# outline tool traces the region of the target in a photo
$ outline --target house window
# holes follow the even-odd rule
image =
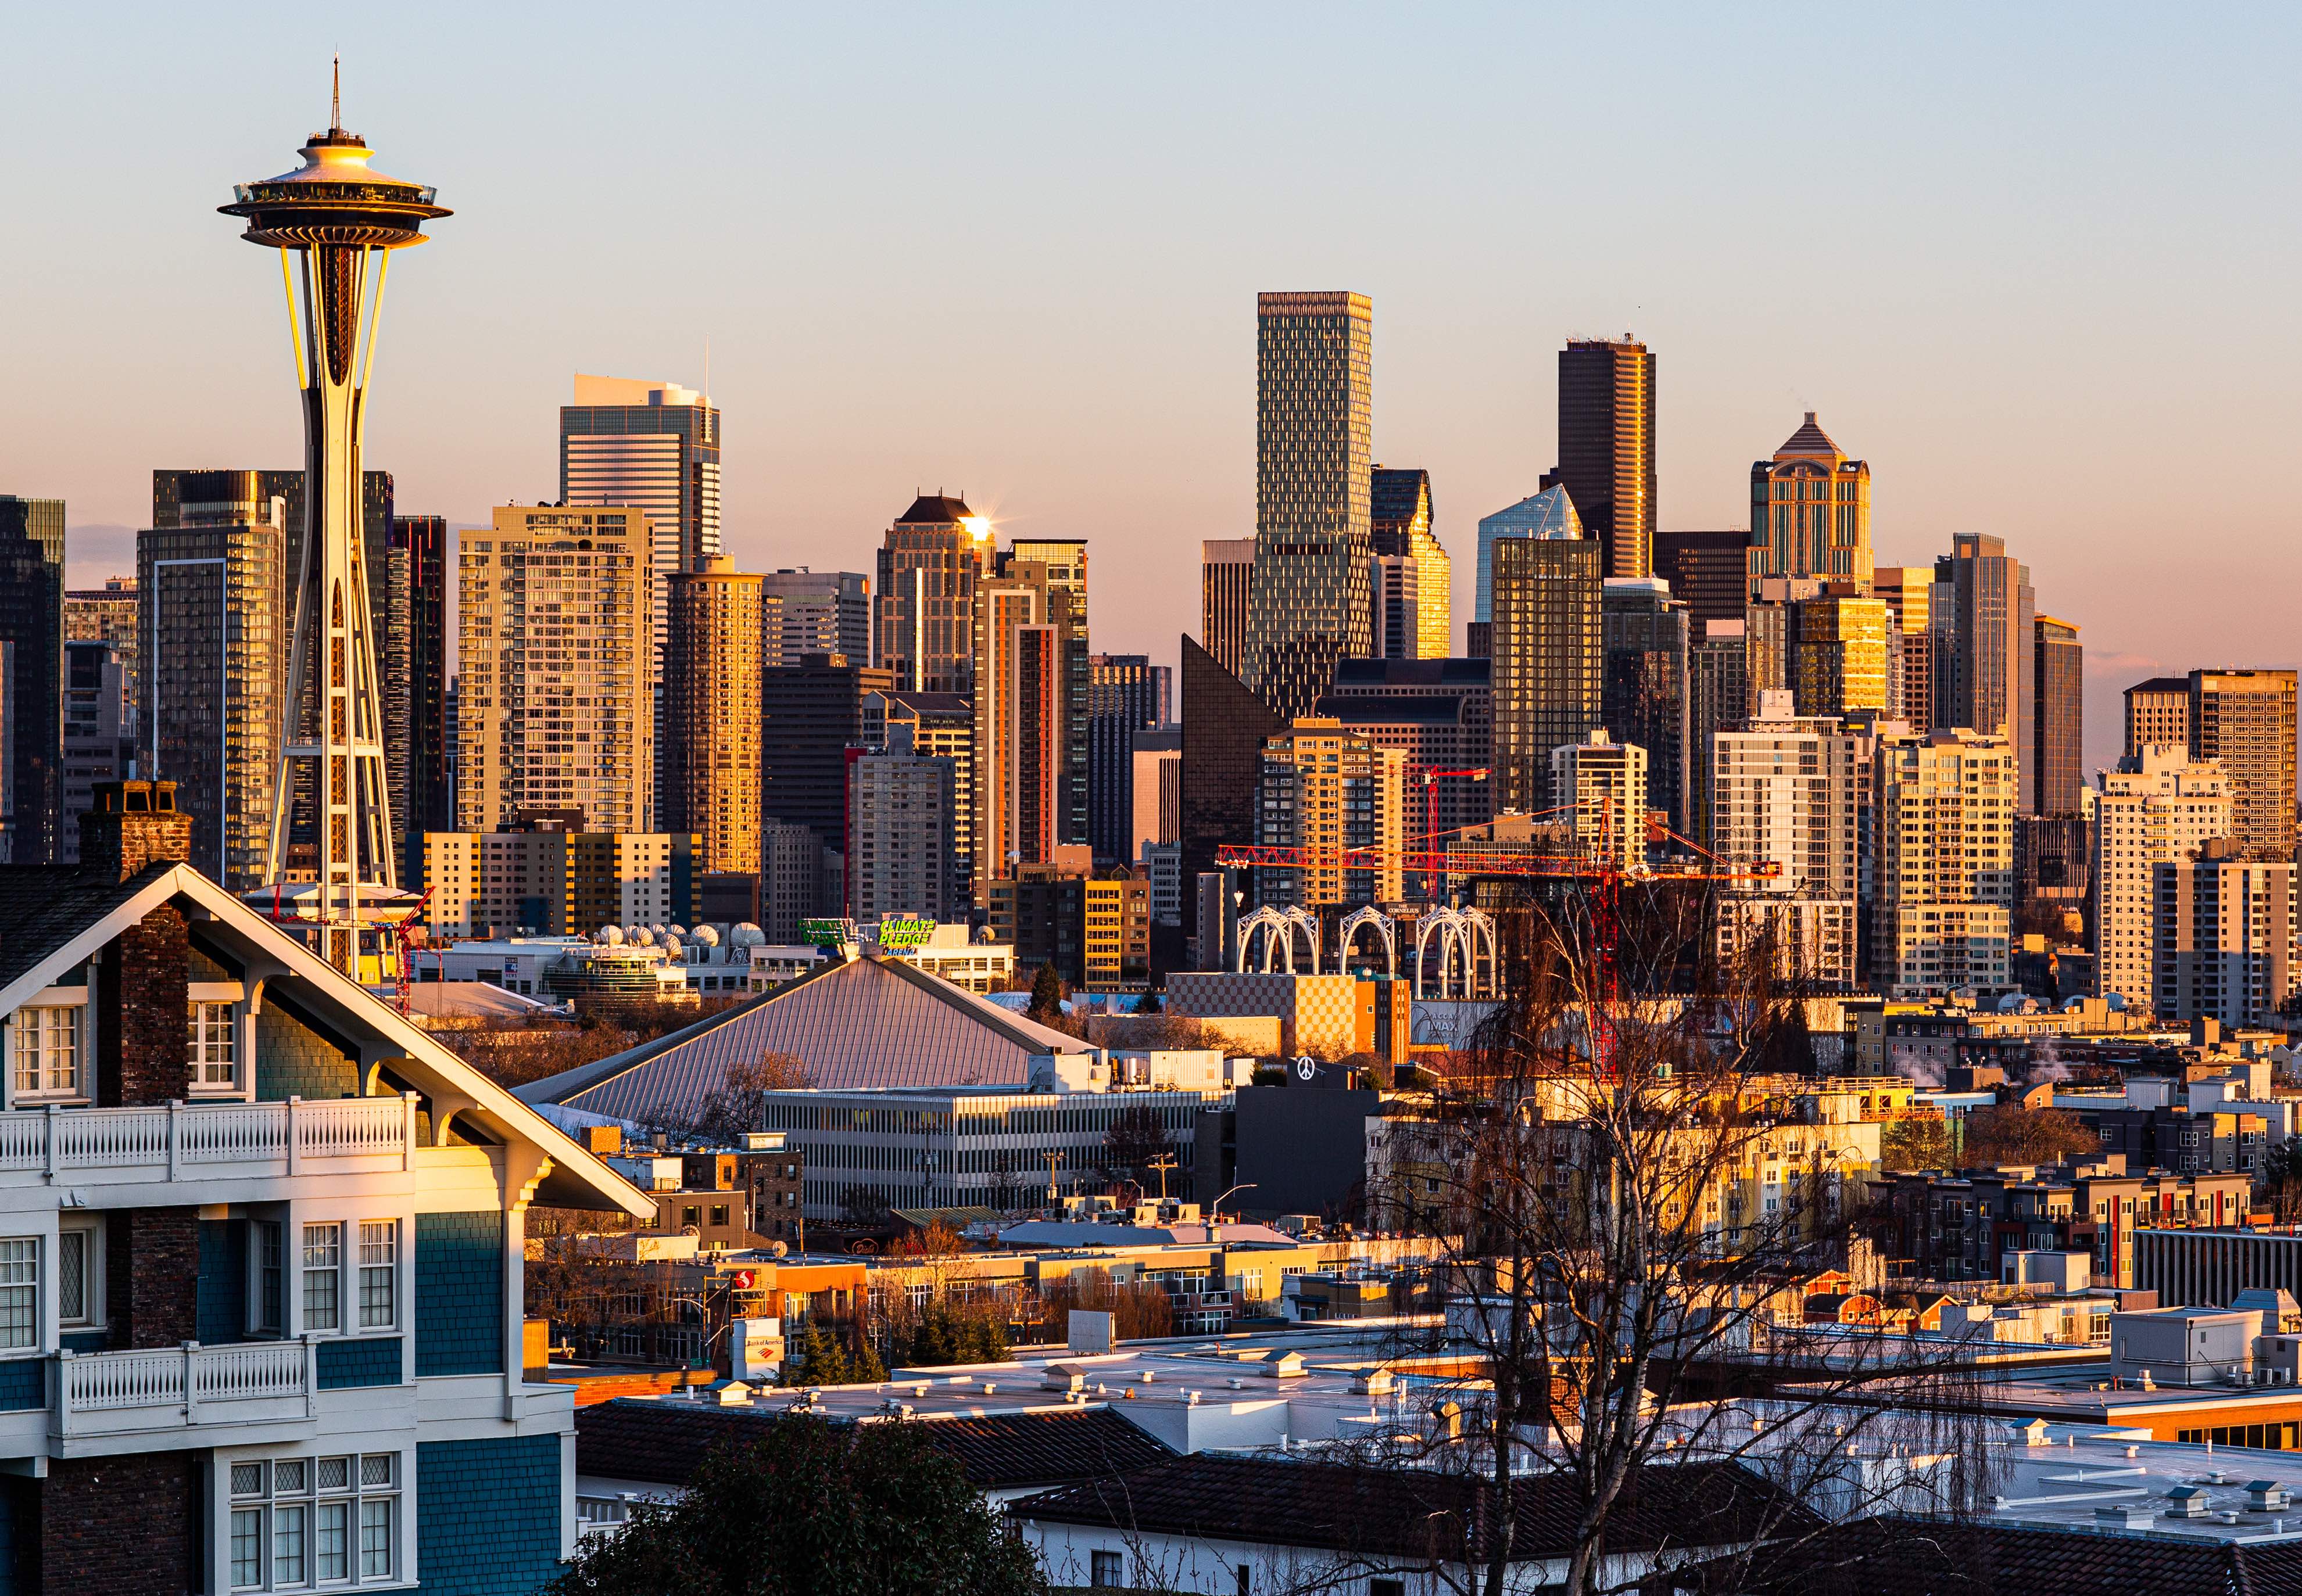
[[[14,1015],[15,1054],[14,1090],[17,1096],[78,1096],[80,1090],[80,1027],[83,1009],[80,1005],[21,1007]]]
[[[93,1223],[63,1228],[58,1236],[56,1264],[59,1322],[66,1329],[101,1324],[103,1272],[98,1227]]]
[[[29,1348],[38,1345],[38,1240],[33,1238],[0,1239],[0,1348]]]
[[[713,1227],[725,1228],[729,1224],[729,1205],[713,1205],[710,1209],[710,1223]]]
[[[340,1329],[340,1279],[343,1225],[340,1222],[307,1223],[303,1226],[303,1267],[302,1329],[307,1331]]]
[[[389,1328],[394,1323],[396,1290],[397,1221],[362,1221],[359,1225],[358,1316],[361,1329]]]
[[[188,1007],[188,1079],[192,1091],[230,1089],[237,1086],[234,1050],[233,1004],[229,1002],[192,1001]]]
[[[234,1590],[290,1590],[390,1582],[396,1569],[399,1474],[397,1454],[232,1462],[230,1467],[230,1585]]]
[[[1122,1557],[1120,1552],[1098,1550],[1091,1552],[1090,1584],[1095,1587],[1119,1587],[1122,1583]]]
[[[283,1287],[282,1224],[275,1221],[256,1222],[255,1228],[257,1258],[257,1279],[256,1326],[259,1331],[277,1334],[282,1331]]]

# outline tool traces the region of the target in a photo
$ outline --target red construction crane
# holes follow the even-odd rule
[[[422,914],[435,889],[428,886],[408,913],[391,926],[394,939],[398,1006],[403,1017],[407,1014],[409,1006],[412,934],[409,928]]]

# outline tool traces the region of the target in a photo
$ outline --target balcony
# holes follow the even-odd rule
[[[0,1187],[67,1180],[73,1184],[112,1185],[208,1178],[273,1177],[409,1167],[417,1144],[416,1094],[401,1096],[257,1103],[184,1104],[129,1108],[64,1108],[0,1113]]]
[[[208,1425],[309,1422],[314,1416],[313,1396],[317,1388],[317,1343],[308,1340],[204,1348],[194,1342],[173,1348],[55,1355],[48,1399],[50,1435],[60,1441],[89,1441]]]

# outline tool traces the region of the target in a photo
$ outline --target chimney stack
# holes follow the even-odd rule
[[[176,810],[174,781],[125,780],[94,783],[91,810],[80,817],[82,869],[103,873],[115,881],[125,881],[154,862],[188,862],[190,850],[190,817]]]

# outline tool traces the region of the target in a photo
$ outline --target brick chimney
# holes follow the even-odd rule
[[[94,783],[92,809],[80,817],[82,868],[123,882],[155,861],[188,862],[190,850],[190,817],[175,809],[175,782],[126,780]]]

